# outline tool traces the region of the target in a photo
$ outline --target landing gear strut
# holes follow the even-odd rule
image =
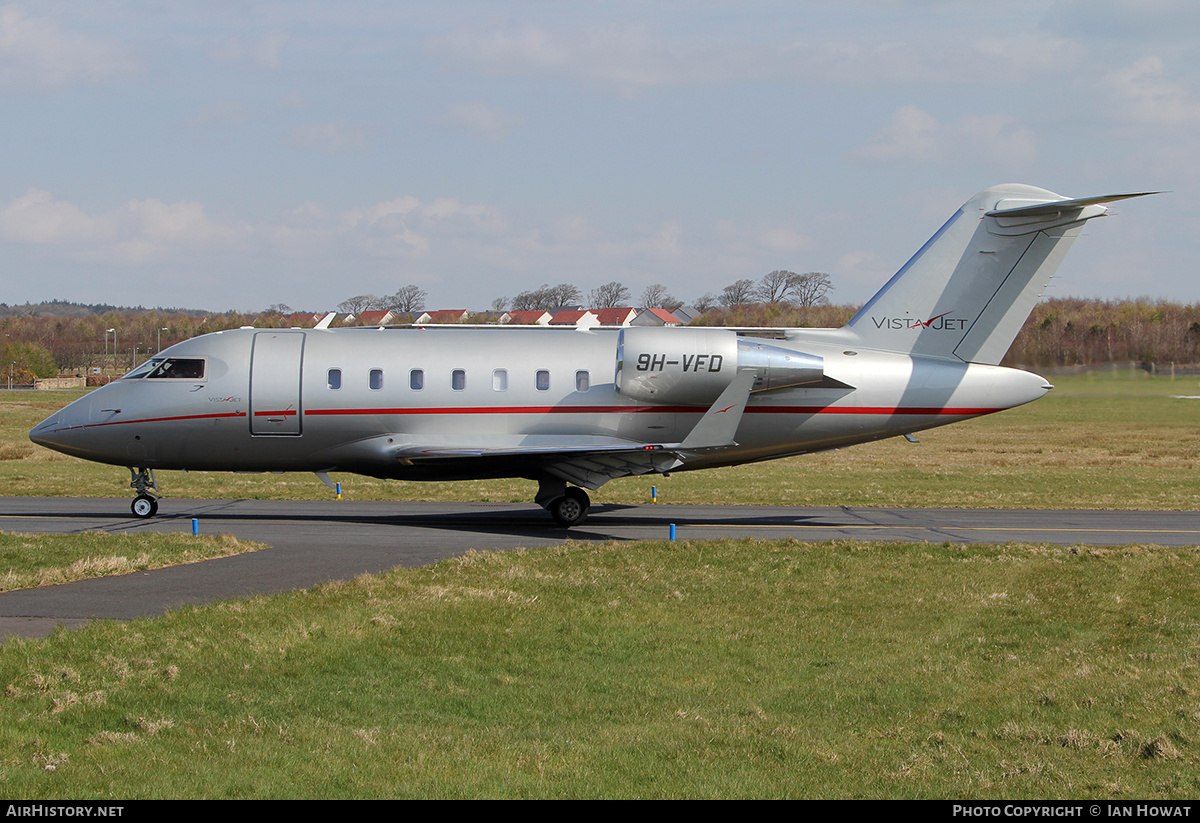
[[[560,526],[569,527],[578,525],[586,519],[590,505],[590,498],[582,488],[566,486],[565,482],[560,479],[545,475],[539,482],[539,492],[534,501],[546,509]]]
[[[130,486],[138,492],[131,505],[132,515],[144,519],[152,517],[157,513],[160,496],[157,492],[157,486],[153,471],[145,468],[135,469],[130,466],[131,480]]]

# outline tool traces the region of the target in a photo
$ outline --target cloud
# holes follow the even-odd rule
[[[725,38],[702,40],[661,36],[642,23],[590,27],[581,31],[556,31],[533,25],[478,31],[461,31],[429,40],[427,46],[434,54],[499,76],[536,75],[563,77],[607,87],[625,95],[664,87],[705,87],[744,82],[777,82],[819,86],[961,85],[981,82],[993,85],[1011,85],[1042,74],[1078,65],[1084,55],[1083,46],[1068,38],[1035,31],[1006,36],[976,36],[976,31],[928,27],[878,34],[830,35],[820,38],[758,42]]]
[[[483,103],[459,103],[451,105],[434,121],[443,126],[464,133],[479,139],[496,142],[504,139],[515,129],[522,127],[525,123],[525,117],[501,110]]]
[[[78,32],[65,30],[53,19],[30,17],[19,4],[0,6],[0,88],[18,89],[33,88],[60,88],[83,82],[96,82],[114,76],[138,71],[139,66],[126,47],[113,41]]]
[[[213,50],[213,56],[217,61],[232,63],[249,63],[272,70],[280,69],[283,50],[288,41],[287,33],[275,31],[267,34],[255,41],[247,43],[235,37],[219,43]]]
[[[334,121],[305,124],[294,129],[291,134],[291,142],[295,146],[323,154],[361,154],[366,152],[368,147],[368,139],[365,131],[344,121]]]
[[[905,162],[942,165],[964,162],[976,163],[981,160],[1017,167],[1030,165],[1037,155],[1036,140],[1032,131],[1017,124],[1013,118],[1000,114],[976,115],[964,117],[952,123],[942,123],[930,113],[911,104],[894,112],[885,126],[863,145],[852,151],[851,156],[861,161],[871,163],[890,163]]]
[[[0,208],[0,236],[20,244],[64,247],[69,253],[85,259],[130,264],[137,264],[158,261],[179,253],[226,246],[249,232],[249,227],[218,223],[209,218],[201,204],[183,202],[170,204],[154,199],[128,202],[125,206],[102,214],[89,214],[76,204],[56,199],[47,191],[33,189]]]
[[[1200,122],[1200,105],[1183,84],[1166,79],[1164,61],[1156,56],[1146,56],[1123,68],[1112,71],[1105,78],[1105,84],[1112,94],[1116,106],[1109,112],[1120,122],[1132,121],[1155,126],[1177,126]]]
[[[451,241],[468,244],[481,243],[504,231],[506,224],[500,212],[493,207],[477,204],[465,204],[455,198],[439,198],[425,204],[413,196],[407,195],[393,200],[344,211],[338,221],[337,234],[338,242],[376,256],[426,257],[438,241]]]

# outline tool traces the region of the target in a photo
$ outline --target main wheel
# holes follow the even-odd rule
[[[582,523],[586,517],[590,506],[590,499],[584,490],[576,487],[567,487],[564,497],[559,498],[551,503],[549,510],[554,520],[561,526],[570,527]]]
[[[134,516],[144,519],[152,517],[157,513],[158,507],[158,501],[154,498],[148,495],[143,494],[135,497],[131,505],[131,510]]]

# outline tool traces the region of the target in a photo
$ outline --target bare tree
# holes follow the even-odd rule
[[[549,310],[559,306],[578,303],[581,296],[579,291],[575,286],[568,284],[560,284],[552,287],[545,283],[540,289],[519,293],[512,301],[512,310]]]
[[[502,314],[506,311],[508,304],[508,299],[505,295],[494,299],[490,305],[490,311],[498,314]]]
[[[756,288],[755,294],[762,302],[775,305],[785,301],[791,294],[794,288],[795,280],[800,275],[784,270],[775,270],[764,276]]]
[[[800,275],[795,275],[791,285],[792,302],[801,307],[811,307],[828,303],[828,294],[834,287],[828,274],[820,272],[808,272]]]
[[[411,284],[403,287],[395,294],[387,298],[388,304],[386,308],[394,312],[406,314],[417,314],[424,310],[427,297],[427,292],[415,285]]]
[[[743,305],[751,302],[756,290],[754,281],[747,279],[742,279],[725,287],[719,299],[722,304],[729,307]]]
[[[691,305],[700,313],[704,313],[714,308],[718,305],[718,299],[711,293],[705,293],[693,301]]]
[[[553,301],[549,308],[565,305],[579,303],[582,298],[581,292],[578,288],[570,284],[565,283],[549,288],[548,297]]]
[[[641,296],[641,304],[643,308],[663,308],[672,310],[681,306],[683,302],[670,295],[664,285],[655,283],[649,286],[644,290]]]
[[[372,304],[379,299],[373,294],[365,294],[352,297],[338,304],[337,309],[343,313],[356,315],[370,308]]]
[[[613,281],[593,289],[589,294],[589,308],[594,310],[620,307],[628,303],[630,296],[629,289],[617,281]]]

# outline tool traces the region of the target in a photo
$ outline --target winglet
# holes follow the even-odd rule
[[[691,450],[721,447],[735,444],[734,438],[754,383],[756,373],[755,369],[741,369],[680,445],[680,450]]]
[[[336,316],[336,312],[330,312],[322,318],[314,327],[316,329],[328,329]]]

